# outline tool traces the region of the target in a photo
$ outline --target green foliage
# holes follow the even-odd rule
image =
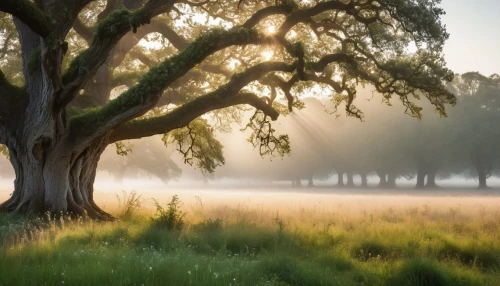
[[[457,259],[465,265],[475,268],[482,269],[486,271],[493,269],[500,269],[500,258],[494,254],[496,251],[490,248],[495,247],[493,246],[480,247],[480,245],[472,244],[461,246],[453,242],[449,241],[444,241],[443,245],[439,252],[440,258],[444,259],[446,258]]]
[[[116,152],[118,155],[123,156],[127,156],[130,152],[131,154],[132,150],[133,146],[130,144],[127,145],[121,141],[117,141],[119,142],[115,142]]]
[[[154,217],[152,217],[152,220],[155,225],[159,227],[163,227],[169,230],[181,230],[184,226],[184,219],[185,213],[180,210],[182,204],[179,199],[177,195],[174,195],[169,203],[167,204],[168,208],[164,209],[158,202],[159,201],[153,200],[156,208],[156,212]]]
[[[406,261],[403,265],[398,271],[396,275],[392,281],[390,281],[389,285],[395,285],[430,286],[442,286],[451,285],[450,280],[447,273],[437,262],[433,260],[423,259],[411,259],[413,260]]]
[[[1,154],[7,158],[8,160],[9,158],[9,151],[7,146],[0,144],[0,154]]]
[[[288,257],[277,257],[277,258],[268,260],[263,262],[261,267],[265,268],[263,270],[273,282],[279,285],[322,285],[321,276],[316,275],[315,271],[312,271],[300,264],[295,260]]]
[[[363,261],[367,261],[371,259],[375,259],[386,258],[388,257],[391,251],[390,249],[379,242],[375,241],[366,240],[361,242],[357,245],[353,246],[352,251],[352,255],[357,258]]]
[[[189,123],[187,127],[175,130],[163,136],[162,141],[166,144],[173,144],[177,145],[177,149],[184,157],[184,162],[190,165],[194,165],[199,168],[204,172],[213,173],[216,167],[222,165],[225,160],[222,153],[223,145],[215,138],[215,129],[211,127],[205,119],[199,118]]]
[[[223,222],[221,219],[217,219],[213,220],[214,219],[209,219],[196,224],[194,224],[191,228],[195,231],[210,231],[212,232],[219,231],[221,230],[223,226]]]
[[[272,128],[270,118],[261,111],[257,110],[253,116],[251,117],[250,121],[243,130],[244,131],[250,129],[252,132],[250,136],[246,141],[250,142],[256,149],[257,147],[261,156],[278,154],[276,155],[282,156],[289,155],[291,151],[289,136],[287,135],[280,135],[277,137],[273,134],[276,130]]]
[[[121,8],[112,12],[103,22],[98,25],[96,32],[97,37],[96,40],[102,40],[108,38],[114,37],[121,26],[125,25],[129,25],[131,29],[137,29],[137,23],[134,22],[134,13],[125,8]]]

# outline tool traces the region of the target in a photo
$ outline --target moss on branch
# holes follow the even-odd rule
[[[29,27],[36,33],[43,37],[48,37],[51,33],[53,29],[52,20],[32,2],[27,0],[2,0],[0,3],[0,11],[8,13],[16,17]]]
[[[190,44],[183,51],[152,68],[141,78],[137,84],[101,108],[90,110],[71,119],[71,125],[78,129],[78,133],[89,135],[98,128],[114,118],[124,116],[123,120],[128,120],[145,112],[158,100],[164,89],[210,55],[221,49],[234,45],[250,44],[257,41],[260,37],[259,33],[254,30],[241,27],[236,27],[229,30],[219,29],[214,29],[200,36]],[[131,112],[130,116],[125,116],[123,114],[133,109],[137,107],[137,111]]]

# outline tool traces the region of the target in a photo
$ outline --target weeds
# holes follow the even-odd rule
[[[217,219],[213,220],[214,219],[210,219],[206,220],[197,224],[194,224],[191,228],[196,231],[204,231],[211,232],[218,231],[222,230],[223,225],[223,221],[221,219]]]
[[[133,216],[134,212],[142,206],[142,202],[143,202],[141,195],[137,194],[136,190],[129,193],[125,192],[127,191],[122,191],[122,196],[120,197],[117,193],[116,197],[118,201],[120,211],[118,213],[118,218],[122,219],[123,220],[128,220]]]
[[[156,226],[160,227],[164,227],[169,230],[181,230],[184,226],[184,219],[185,213],[180,210],[182,204],[179,199],[177,195],[174,195],[171,200],[167,205],[167,209],[163,208],[158,202],[158,201],[154,199],[154,204],[156,208],[156,212],[154,217],[152,217],[152,220]]]

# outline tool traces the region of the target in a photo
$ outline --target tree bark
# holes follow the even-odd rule
[[[40,158],[33,158],[32,154],[16,148],[9,148],[11,162],[16,174],[16,179],[14,183],[14,191],[12,197],[0,205],[0,212],[8,212],[41,215],[47,212],[58,216],[65,215],[83,216],[88,215],[91,219],[112,220],[112,216],[101,210],[94,201],[94,184],[98,161],[107,144],[104,140],[100,140],[84,150],[79,156],[75,157],[72,148],[63,142],[58,144],[49,151],[45,152]]]

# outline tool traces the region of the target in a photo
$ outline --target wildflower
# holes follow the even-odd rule
[[[152,267],[149,267],[149,270],[152,271]]]
[[[191,275],[191,271],[188,271],[188,274]]]

